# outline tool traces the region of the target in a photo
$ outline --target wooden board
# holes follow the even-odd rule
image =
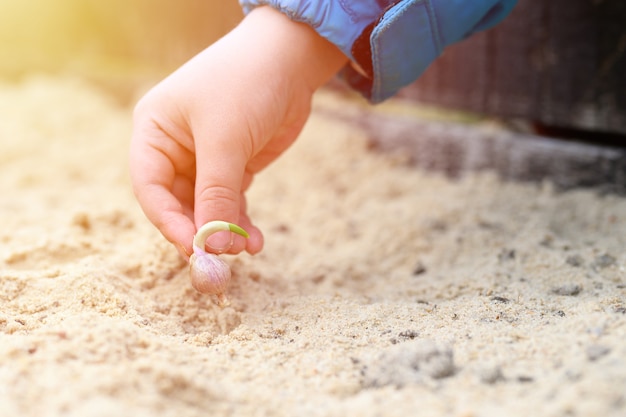
[[[552,126],[626,134],[626,2],[622,0],[591,1],[587,0],[519,0],[517,7],[505,21],[494,29],[478,34],[463,42],[449,47],[418,81],[403,91],[402,96],[428,103],[506,117],[518,117]]]

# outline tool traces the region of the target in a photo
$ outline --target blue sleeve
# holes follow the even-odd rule
[[[376,103],[391,97],[401,88],[415,81],[443,51],[445,47],[466,38],[474,33],[493,27],[508,15],[518,0],[362,0],[358,1],[338,0],[239,0],[245,13],[260,5],[269,5],[284,13],[295,21],[307,23],[322,36],[339,47],[352,62],[341,71],[348,84],[360,92],[370,101]]]

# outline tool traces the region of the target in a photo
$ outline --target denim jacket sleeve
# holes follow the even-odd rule
[[[370,101],[376,103],[391,97],[401,88],[416,80],[443,51],[445,47],[466,38],[474,33],[493,27],[509,14],[517,0],[342,0],[239,0],[245,13],[260,5],[269,5],[284,13],[293,20],[308,24],[322,36],[339,47],[352,63],[342,70],[342,74],[348,84],[360,92]]]

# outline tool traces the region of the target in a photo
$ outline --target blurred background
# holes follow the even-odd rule
[[[613,140],[626,134],[626,2],[619,0],[519,0],[518,6],[500,26],[447,49],[443,56],[413,85],[399,95],[407,99],[478,113],[528,120],[548,132],[552,129],[563,135],[572,130],[578,135],[591,131]],[[0,0],[0,79],[18,80],[34,72],[75,74],[101,84],[123,101],[133,101],[138,85],[151,83],[165,75],[235,26],[244,17],[236,0],[108,0]]]
[[[170,0],[27,0],[0,0],[0,79],[16,81],[35,73],[76,75],[102,85],[123,100],[130,100],[137,85],[153,82],[167,74],[237,25],[243,16],[237,1],[195,0],[174,1]]]

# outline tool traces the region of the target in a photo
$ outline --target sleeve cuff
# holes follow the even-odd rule
[[[443,51],[445,47],[462,40],[474,33],[493,27],[506,17],[516,4],[517,0],[475,0],[463,2],[451,2],[447,0],[404,0],[392,6],[373,27],[369,39],[369,48],[371,67],[371,78],[365,77],[360,73],[351,68],[344,68],[343,75],[349,85],[358,90],[369,100],[374,103],[380,102],[392,96],[399,90],[417,79]],[[364,59],[357,56],[355,61],[360,62]]]

